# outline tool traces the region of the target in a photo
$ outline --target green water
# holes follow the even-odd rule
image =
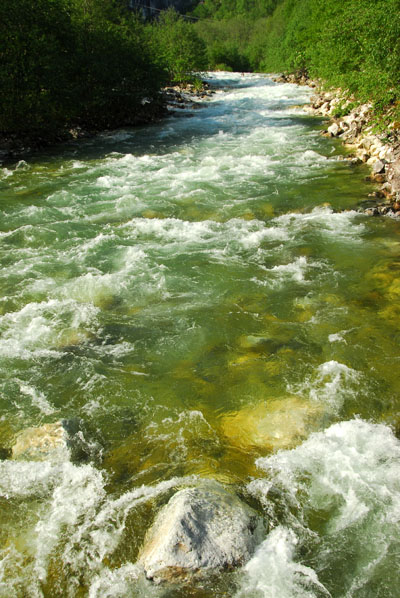
[[[397,597],[398,585],[400,446],[394,435],[399,423],[400,257],[400,225],[396,220],[368,218],[356,210],[371,190],[366,168],[341,160],[344,150],[336,141],[320,137],[321,122],[301,111],[312,91],[291,85],[276,85],[265,76],[218,75],[211,79],[218,92],[188,116],[172,117],[157,125],[112,133],[27,158],[0,170],[0,448],[9,449],[22,429],[71,418],[81,419],[89,460],[60,463],[7,460],[0,461],[0,596],[23,597],[238,596],[255,597]],[[135,563],[145,533],[158,509],[177,488],[194,483],[198,477],[214,478],[229,486],[270,520],[270,533],[246,568],[186,587],[156,587],[146,581]]]

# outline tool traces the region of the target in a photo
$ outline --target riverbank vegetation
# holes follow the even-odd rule
[[[326,85],[346,89],[360,102],[372,102],[377,115],[386,116],[388,121],[400,121],[400,0],[349,0],[342,2],[335,0],[223,0],[217,2],[206,0],[195,9],[194,15],[213,21],[199,21],[196,25],[197,32],[206,42],[211,66],[222,66],[234,70],[249,70],[265,72],[298,72],[314,78],[320,78]]]
[[[160,89],[165,85],[188,81],[197,72],[207,69],[272,72],[294,72],[321,79],[326,85],[346,89],[355,102],[372,102],[376,115],[385,124],[391,123],[400,130],[400,0],[268,0],[202,0],[192,12],[192,22],[172,10],[158,13],[158,18],[145,22],[139,13],[129,10],[127,0],[3,0],[0,4],[0,82],[2,91],[0,102],[0,137],[45,139],[58,138],[70,130],[96,130],[149,121],[163,113]]]
[[[75,0],[3,0],[0,4],[0,84],[2,92],[0,102],[0,132],[3,137],[16,135],[20,138],[55,138],[72,127],[96,130],[149,120],[160,112],[161,106],[159,91],[166,84],[187,81],[193,77],[193,72],[206,67],[205,46],[191,25],[174,12],[167,12],[155,23],[146,23],[135,13],[129,10],[125,1]]]

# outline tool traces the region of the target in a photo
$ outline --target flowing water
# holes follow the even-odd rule
[[[305,597],[394,598],[398,596],[398,556],[400,548],[400,444],[396,437],[399,421],[400,259],[400,223],[391,219],[370,219],[356,210],[370,191],[366,167],[350,165],[339,142],[320,137],[321,121],[301,110],[311,95],[310,89],[274,84],[267,76],[209,75],[217,93],[199,104],[200,108],[152,126],[111,133],[31,157],[2,169],[0,184],[0,445],[4,458],[0,463],[0,595],[6,597],[181,597],[284,598]],[[183,587],[156,586],[146,580],[135,562],[145,534],[157,511],[176,490],[204,477],[220,480],[265,516],[269,530],[251,561],[241,569]],[[65,419],[79,420],[86,459],[10,460],[8,451],[21,430]]]

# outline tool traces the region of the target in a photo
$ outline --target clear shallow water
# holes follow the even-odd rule
[[[319,135],[320,121],[304,114],[299,106],[309,100],[310,89],[273,84],[267,77],[220,74],[211,78],[218,91],[189,117],[173,117],[158,125],[104,135],[8,166],[0,172],[0,447],[10,447],[20,429],[75,416],[84,420],[93,458],[89,463],[0,461],[0,596],[91,597],[169,596],[278,598],[311,597],[396,597],[398,592],[400,448],[394,433],[398,427],[400,308],[400,224],[390,219],[369,219],[355,210],[371,189],[363,180],[368,171],[340,160],[343,148]],[[269,534],[245,568],[189,588],[158,588],[145,581],[135,563],[145,533],[156,512],[176,488],[195,483],[198,477],[212,477],[228,484],[270,521]]]

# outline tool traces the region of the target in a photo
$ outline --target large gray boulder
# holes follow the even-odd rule
[[[374,163],[372,168],[373,174],[378,174],[384,172],[385,168],[385,166],[384,162],[380,160],[376,160]]]
[[[262,541],[264,529],[262,521],[258,514],[235,495],[216,482],[208,481],[197,487],[184,489],[177,492],[159,513],[147,534],[138,561],[143,567],[147,577],[158,583],[162,581],[182,581],[191,577],[196,577],[214,570],[229,569],[243,564],[248,561],[258,543]]]
[[[339,135],[340,131],[339,125],[336,123],[334,123],[330,126],[329,126],[327,130],[331,137],[336,137]]]

